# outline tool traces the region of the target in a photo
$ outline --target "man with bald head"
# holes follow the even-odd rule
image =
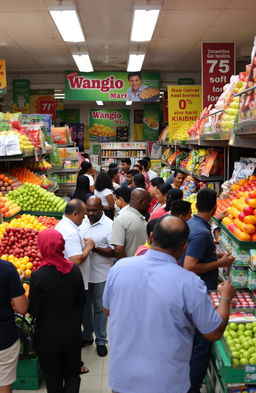
[[[109,384],[114,393],[164,393],[168,392],[177,393],[188,393],[190,386],[190,362],[195,326],[208,340],[215,341],[221,337],[228,322],[230,302],[226,301],[221,302],[219,308],[215,311],[208,296],[207,289],[203,281],[195,274],[182,268],[176,261],[183,255],[187,243],[189,232],[188,225],[178,217],[166,216],[159,220],[151,234],[151,248],[144,255],[120,260],[111,268],[106,283],[103,299],[103,304],[106,313],[110,318],[110,340],[111,350],[110,357]],[[225,282],[219,289],[221,296],[225,299],[232,299],[236,293],[229,283]]]
[[[115,255],[118,259],[123,258],[127,256],[134,256],[136,251],[139,246],[145,243],[147,239],[146,224],[145,218],[143,215],[148,209],[150,201],[150,196],[149,192],[141,188],[137,188],[131,192],[131,197],[129,207],[126,208],[124,212],[116,217],[113,222],[112,237],[111,242],[115,248]]]
[[[98,355],[101,356],[106,356],[108,352],[106,347],[107,341],[107,318],[103,311],[102,298],[108,272],[113,263],[114,250],[110,242],[111,238],[113,221],[104,214],[101,199],[95,196],[91,196],[86,203],[86,216],[79,229],[82,238],[91,238],[95,242],[95,246],[90,254],[88,258],[89,266],[89,281],[87,295],[87,299],[84,312],[83,325],[83,341],[84,345],[91,345],[93,342],[93,331],[96,337],[95,341]]]

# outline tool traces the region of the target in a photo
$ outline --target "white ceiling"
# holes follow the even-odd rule
[[[133,7],[140,4],[146,4],[147,0],[64,0],[62,4],[75,4],[79,12],[87,42],[79,46],[81,50],[88,50],[95,70],[125,70],[127,62],[129,50],[147,50],[143,69],[165,72],[200,72],[200,46],[202,41],[234,41],[236,45],[237,59],[248,61],[256,29],[255,25],[256,7],[256,0],[152,0],[151,4],[161,4],[161,12],[153,38],[150,43],[139,45],[129,42]],[[64,43],[57,30],[48,12],[47,6],[59,4],[57,0],[0,0],[0,58],[7,59],[7,69],[9,73],[22,73],[29,72],[33,73],[58,72],[62,73],[67,69],[76,69],[70,51],[79,49],[77,45]],[[109,62],[105,63],[106,57],[106,45]]]

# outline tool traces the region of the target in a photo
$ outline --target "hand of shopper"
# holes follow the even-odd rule
[[[229,301],[230,301],[236,296],[236,292],[235,288],[231,285],[229,281],[225,281],[218,285],[218,291],[223,299]]]
[[[93,239],[89,238],[85,238],[84,241],[87,248],[91,249],[91,250],[95,248],[95,243]]]
[[[21,281],[22,283],[25,277],[25,274],[23,270],[20,270],[19,275]]]
[[[233,263],[235,259],[229,252],[228,254],[224,254],[219,260],[221,268],[222,267],[231,267],[231,266]]]
[[[214,217],[219,221],[222,221],[224,217],[227,217],[228,215],[227,211],[225,210],[221,211],[223,212],[218,213],[218,215]]]

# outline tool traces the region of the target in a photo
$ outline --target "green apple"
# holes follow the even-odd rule
[[[253,334],[252,330],[246,330],[244,333],[244,335],[248,337],[252,337],[253,335]]]
[[[248,364],[248,359],[246,358],[240,358],[240,363],[241,365],[245,365]]]
[[[246,330],[251,330],[253,328],[252,323],[246,323]]]
[[[235,358],[234,357],[232,363],[233,361],[233,365],[238,365],[236,366],[240,365],[240,363],[239,359]]]
[[[243,324],[238,324],[238,330],[243,331],[245,330],[245,325]]]
[[[230,323],[229,325],[229,329],[234,330],[236,331],[238,328],[237,324],[235,323]]]

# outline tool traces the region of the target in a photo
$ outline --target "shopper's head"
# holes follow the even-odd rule
[[[116,163],[110,163],[109,166],[109,170],[113,168],[117,168],[118,166],[118,164]]]
[[[130,158],[122,158],[121,161],[121,167],[124,173],[127,173],[129,170],[131,166],[131,162]]]
[[[126,177],[128,186],[135,186],[134,181],[134,176],[137,174],[139,174],[139,171],[135,169],[132,169],[127,172],[127,176]]]
[[[112,168],[108,170],[108,174],[110,177],[112,181],[112,182],[119,183],[120,179],[120,171],[118,167],[114,167],[116,168]]]
[[[189,234],[189,227],[184,221],[177,217],[167,215],[161,218],[155,226],[152,238],[152,248],[156,250],[161,251],[173,256],[175,259],[179,259],[183,255],[187,242]]]
[[[151,161],[150,157],[146,156],[147,157],[142,158],[148,162],[148,171],[150,169],[151,165]]]
[[[173,201],[171,207],[171,215],[174,216],[178,217],[185,221],[185,222],[189,220],[190,219],[192,214],[191,207],[191,203],[187,201],[179,200],[175,200],[177,201]]]
[[[172,188],[168,191],[167,196],[167,200],[165,209],[166,211],[170,211],[171,209],[172,203],[177,200],[182,200],[183,198],[183,191],[178,188]]]
[[[59,256],[63,257],[63,255],[65,247],[65,241],[61,233],[54,229],[50,228],[42,231],[38,233],[37,242],[42,258],[47,260],[50,264],[50,262],[52,258],[54,262],[54,257]]]
[[[216,191],[209,188],[200,189],[197,195],[197,207],[198,213],[206,213],[210,216],[212,216],[215,214],[217,201],[217,196]]]
[[[89,174],[91,173],[93,168],[92,169],[92,164],[90,162],[86,161],[82,161],[80,170],[78,174],[79,175]]]
[[[93,224],[99,221],[103,213],[103,208],[102,204],[101,199],[95,196],[91,196],[91,197],[87,199],[86,204],[86,213],[91,224]]]
[[[174,173],[174,179],[173,183],[175,187],[180,188],[182,185],[186,177],[186,173],[185,175],[181,170],[175,170]]]
[[[161,177],[157,177],[153,178],[150,182],[150,186],[148,191],[149,191],[151,198],[155,198],[157,189],[157,187],[159,184],[163,184],[164,182],[163,178]]]
[[[143,166],[142,167],[142,170],[147,171],[148,167],[148,161],[146,159],[142,159],[138,161],[139,165]]]
[[[142,166],[138,164],[135,164],[132,169],[138,170],[141,174],[142,171]]]
[[[115,192],[116,202],[115,202],[117,206],[121,209],[130,203],[131,193],[131,192],[130,188],[126,187],[119,187],[119,188],[115,190]]]
[[[166,203],[167,198],[167,194],[168,192],[171,188],[170,184],[166,183],[162,183],[164,184],[159,184],[157,185],[156,198],[159,204],[160,203],[162,205]]]
[[[80,199],[83,201],[85,201],[87,194],[91,193],[90,192],[90,184],[89,179],[87,176],[81,175],[77,177],[76,188],[74,193],[73,198]]]
[[[131,196],[130,202],[130,206],[142,213],[146,212],[148,209],[150,201],[150,196],[149,192],[144,189],[140,188],[137,188],[132,191]]]
[[[146,189],[145,179],[144,175],[139,173],[140,174],[135,174],[134,179],[135,188],[136,187],[142,188]]]
[[[81,225],[85,215],[86,211],[86,207],[84,203],[79,199],[72,199],[71,201],[67,203],[64,214],[68,218],[74,223],[78,226],[80,226]]]
[[[112,189],[113,188],[112,183],[112,181],[109,175],[105,171],[101,171],[97,176],[95,183],[95,189],[100,192],[107,188],[110,189]]]
[[[157,218],[150,220],[147,224],[146,229],[149,241],[150,244],[151,241],[151,236],[150,238],[151,233],[153,233],[155,225],[159,222],[159,218]]]

